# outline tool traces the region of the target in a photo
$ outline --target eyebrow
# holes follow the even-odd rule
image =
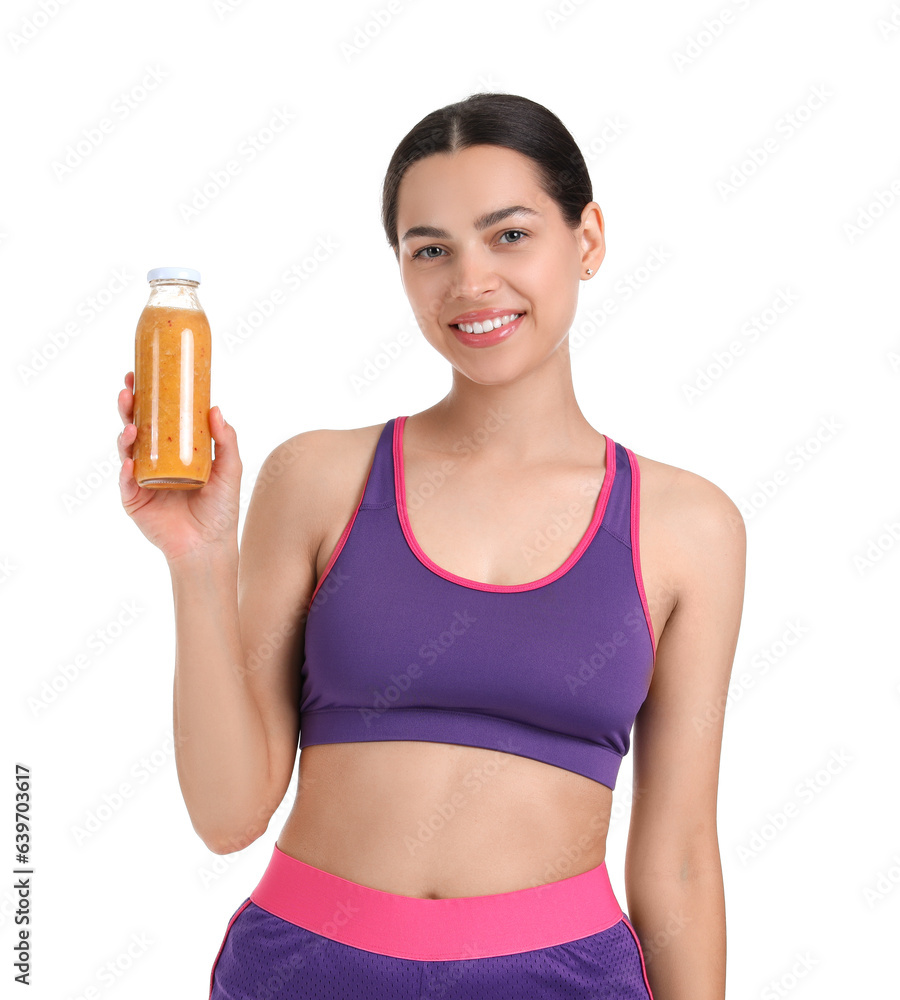
[[[541,214],[535,210],[521,205],[515,205],[487,213],[476,219],[475,224],[476,230],[481,231],[494,225],[513,215],[536,216]],[[441,228],[430,226],[414,226],[407,230],[401,239],[401,244],[415,237],[423,237],[441,239],[446,239],[450,237],[449,233]]]

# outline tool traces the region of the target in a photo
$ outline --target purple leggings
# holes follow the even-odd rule
[[[652,1000],[641,947],[632,925],[614,898],[604,863],[590,871],[543,885],[501,894],[433,900],[402,896],[366,887],[323,871],[281,852],[277,845],[262,880],[232,915],[211,971],[209,1000],[437,1000],[532,1000],[538,998],[590,998],[594,1000]]]

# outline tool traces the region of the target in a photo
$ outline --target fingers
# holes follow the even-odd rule
[[[127,372],[125,378],[126,389],[121,389],[117,399],[118,413],[125,424],[131,423],[133,418],[134,400],[133,388],[134,384],[134,372]]]
[[[120,461],[124,462],[133,457],[133,445],[138,432],[133,422],[134,397],[133,393],[134,377],[134,371],[128,371],[125,376],[126,388],[120,390],[117,399],[117,408],[124,425],[123,431],[117,436],[117,449]],[[128,474],[132,484],[136,486],[133,477],[133,469]]]
[[[133,460],[129,457],[124,457],[119,475],[119,485],[122,504],[127,508],[133,501],[139,492],[139,488],[134,477],[133,470]]]
[[[123,430],[117,437],[117,449],[120,461],[132,458],[133,446],[136,435],[136,426],[132,423],[134,402],[133,388],[134,380],[134,372],[130,371],[125,374],[126,388],[120,390],[117,399],[117,406],[118,412],[125,426]],[[134,484],[133,475],[129,471],[129,476]]]
[[[136,427],[133,423],[129,423],[117,437],[117,448],[120,461],[133,458],[133,448],[137,433]]]
[[[133,396],[127,389],[123,389],[119,394],[117,401],[118,412],[123,424],[127,425],[133,421]]]

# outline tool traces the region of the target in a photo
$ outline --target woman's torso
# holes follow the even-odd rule
[[[297,797],[277,841],[279,849],[312,865],[367,886],[404,895],[428,898],[481,895],[511,891],[572,876],[599,865],[604,859],[612,800],[612,789],[584,775],[526,757],[483,748],[412,740],[319,744],[301,750]],[[593,502],[585,502],[586,479],[599,491],[605,471],[603,435],[591,431],[576,448],[578,458],[527,473],[489,467],[476,449],[409,518],[417,544],[439,567],[466,579],[506,585],[538,580],[562,566],[585,534],[593,515]],[[675,603],[677,568],[661,527],[662,486],[676,471],[673,467],[637,456],[640,473],[640,563],[650,620],[657,643]],[[346,446],[336,458],[328,522],[316,554],[315,579],[320,580],[358,503],[383,424],[342,433]],[[446,456],[430,454],[417,446],[417,426],[404,443],[406,484],[425,482]],[[549,522],[558,527],[552,534],[544,530]]]

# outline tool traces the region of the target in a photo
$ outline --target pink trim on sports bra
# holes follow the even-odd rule
[[[640,555],[639,537],[640,515],[640,470],[634,453],[626,447],[626,451],[632,472],[631,507],[631,538],[633,562],[635,577],[650,635],[651,642],[653,649],[653,667],[656,662],[656,642],[653,625],[644,588]]]
[[[351,531],[363,501],[368,483],[372,470],[371,464],[359,500],[353,513],[345,527],[326,566],[323,571],[315,588],[306,609],[308,613],[318,592],[338,557]]]
[[[565,574],[573,567],[590,544],[602,521],[615,476],[616,459],[614,441],[605,434],[606,466],[603,482],[596,501],[591,522],[576,547],[562,565],[552,572],[537,580],[513,585],[498,585],[472,580],[455,574],[440,567],[424,552],[414,535],[407,511],[403,449],[403,431],[407,417],[403,416],[396,418],[393,439],[393,448],[397,509],[403,533],[411,549],[422,564],[435,574],[468,588],[486,591],[510,593],[526,591],[547,585]]]

